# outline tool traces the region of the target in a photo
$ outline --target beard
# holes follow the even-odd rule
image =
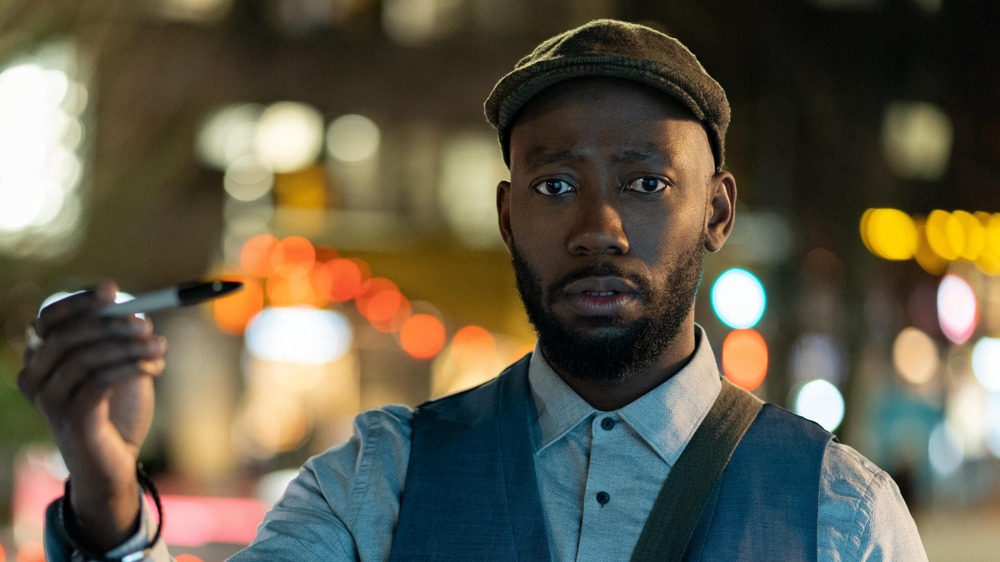
[[[546,287],[539,276],[512,242],[511,252],[517,287],[528,317],[538,337],[540,349],[546,359],[559,373],[607,387],[628,380],[632,374],[650,367],[679,333],[692,308],[701,281],[704,255],[704,237],[697,244],[685,251],[665,279],[652,279],[609,260],[572,271]],[[552,310],[567,283],[594,276],[614,276],[629,280],[636,286],[646,314],[640,318],[629,322],[615,317],[586,317],[569,324],[560,320]]]

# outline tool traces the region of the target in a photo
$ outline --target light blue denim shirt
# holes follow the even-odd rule
[[[536,472],[553,554],[557,560],[600,561],[628,560],[655,499],[669,471],[716,399],[721,387],[719,371],[705,334],[699,327],[697,352],[687,366],[670,379],[629,405],[612,412],[597,411],[571,390],[535,350],[529,368],[529,380],[538,413],[538,424],[533,433]],[[411,409],[403,406],[390,406],[361,413],[355,420],[354,436],[348,441],[308,460],[276,506],[267,514],[252,545],[231,558],[237,561],[299,561],[305,559],[382,561],[388,559],[409,457]],[[853,449],[832,441],[824,456],[821,472],[818,523],[818,558],[822,561],[894,560],[910,562],[927,559],[913,520],[892,478]],[[162,549],[155,559],[164,560]]]

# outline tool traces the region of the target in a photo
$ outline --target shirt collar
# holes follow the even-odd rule
[[[616,412],[668,465],[672,466],[713,404],[721,389],[720,375],[712,349],[702,328],[696,325],[696,349],[689,363],[673,376],[652,390]],[[530,360],[528,377],[538,415],[538,435],[536,453],[560,439],[584,420],[598,412],[570,388],[545,360],[537,344]]]

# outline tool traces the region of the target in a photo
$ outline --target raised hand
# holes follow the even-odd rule
[[[47,306],[29,328],[28,344],[18,382],[19,389],[45,418],[70,472],[72,484],[71,503],[78,525],[93,549],[102,550],[116,546],[132,532],[140,508],[135,468],[140,448],[149,431],[154,407],[153,379],[163,373],[166,341],[153,333],[152,322],[135,316],[114,318],[99,316],[99,309],[115,301],[116,285],[109,282]]]

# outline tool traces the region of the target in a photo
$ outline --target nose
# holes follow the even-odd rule
[[[573,223],[568,242],[568,249],[572,255],[626,254],[629,250],[629,242],[626,234],[622,213],[608,197],[607,196],[580,197],[573,209]]]

